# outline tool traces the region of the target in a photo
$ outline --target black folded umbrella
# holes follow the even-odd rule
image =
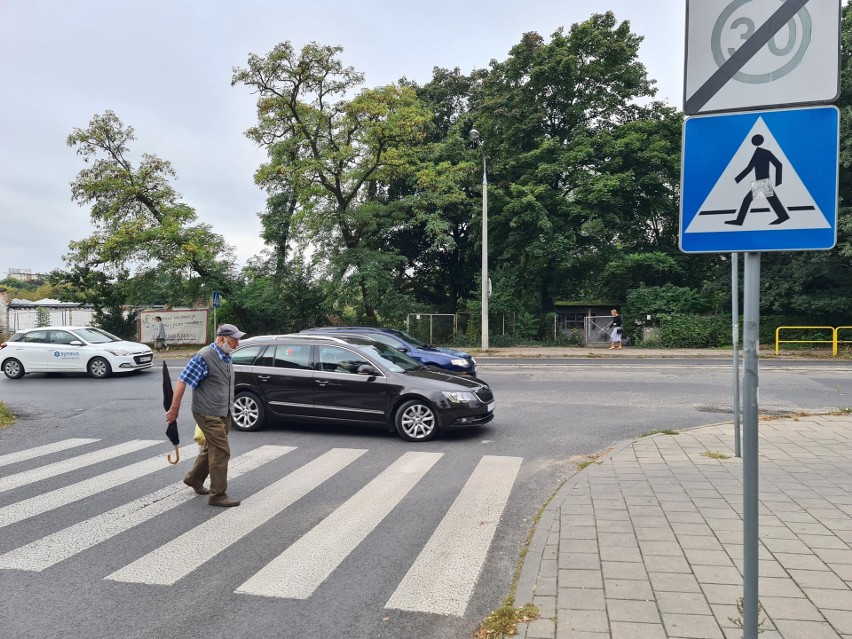
[[[179,447],[179,435],[176,420],[167,424],[166,435],[171,442],[175,447],[175,458],[173,462],[171,452],[167,457],[169,463],[174,464],[178,463],[180,458]],[[173,390],[167,365],[165,361],[163,363],[163,405],[166,412],[170,409],[173,399]]]

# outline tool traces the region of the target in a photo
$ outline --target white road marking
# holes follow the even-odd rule
[[[7,526],[105,491],[140,477],[169,467],[162,454],[142,461],[30,498],[0,508],[0,528]],[[199,448],[194,443],[181,449],[181,463],[197,456]],[[162,444],[158,440],[155,444]]]
[[[279,513],[364,454],[366,449],[333,449],[245,500],[238,508],[225,509],[216,516],[130,564],[107,576],[109,580],[125,582],[164,585],[173,584]]]
[[[37,540],[0,556],[0,569],[12,569],[39,572],[155,517],[197,497],[195,493],[180,481],[136,500]],[[296,449],[294,447],[272,446],[262,446],[232,460],[229,465],[229,481]],[[185,452],[182,458],[187,459],[194,456]]]
[[[522,458],[512,457],[484,456],[436,530],[386,605],[387,608],[447,615],[463,616],[485,561],[488,550],[522,462]]]
[[[72,448],[99,441],[98,439],[78,438],[73,438],[53,443],[36,447],[22,451],[0,455],[0,467],[11,464],[58,452]]]
[[[238,588],[235,593],[284,598],[306,599],[391,511],[438,460],[442,453],[407,452],[329,516]]]
[[[162,444],[162,440],[133,440],[122,444],[103,449],[37,468],[0,478],[0,493],[41,480],[70,472],[93,464],[111,459],[149,447]]]

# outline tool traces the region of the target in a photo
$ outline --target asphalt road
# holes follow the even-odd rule
[[[37,375],[14,381],[0,378],[0,398],[20,417],[17,424],[0,432],[0,572],[5,588],[0,603],[0,623],[4,637],[163,637],[405,637],[452,639],[470,636],[477,625],[508,594],[520,551],[538,508],[584,457],[653,429],[685,428],[732,420],[730,362],[701,360],[630,360],[492,361],[482,358],[479,375],[492,385],[498,403],[495,420],[484,428],[448,433],[429,444],[410,444],[389,433],[369,429],[275,424],[260,433],[232,433],[233,459],[254,454],[264,446],[275,447],[275,457],[232,478],[230,493],[242,498],[263,495],[250,531],[217,553],[205,549],[232,533],[237,521],[215,528],[220,514],[179,488],[175,497],[160,494],[180,480],[190,460],[171,468],[161,459],[146,472],[148,461],[166,453],[159,370],[105,380]],[[797,361],[776,366],[761,362],[760,405],[765,414],[829,411],[852,404],[852,378],[848,364]],[[326,555],[352,547],[306,598],[266,596],[236,592],[289,548],[319,547],[335,539]],[[429,585],[428,573],[406,577],[433,537],[457,524],[469,526],[437,547],[438,558],[450,562],[446,552],[460,547],[466,586],[434,598],[415,588],[407,599],[398,593],[404,584]],[[91,518],[105,528],[113,515],[103,515],[141,498],[140,513],[183,495],[182,503],[96,545],[40,568],[51,554],[66,552],[80,526]],[[491,485],[506,481],[511,489],[482,565],[470,565],[481,530],[490,524],[485,515],[471,523],[473,509],[493,499],[459,501],[468,491],[485,490],[473,480],[481,463],[491,471]],[[278,483],[334,450],[345,449],[354,458],[303,496],[270,515],[267,508],[292,488]],[[148,447],[51,476],[46,469],[65,460],[139,439],[156,442]],[[388,475],[403,456],[414,454],[428,466],[407,492],[400,488],[410,471]],[[21,461],[11,456],[72,438],[91,438],[99,441]],[[309,574],[327,558],[292,550],[289,579]],[[183,535],[187,543],[165,564],[138,562],[178,543]],[[357,525],[373,510],[385,506],[387,512],[360,538]],[[8,568],[27,544],[33,545],[30,569]],[[85,483],[109,482],[101,491],[84,498],[73,497]],[[180,574],[180,567],[200,547],[206,561]],[[171,585],[149,583],[176,569],[180,575]],[[130,566],[137,566],[138,581],[115,579]],[[412,599],[427,612],[387,604]],[[462,602],[455,612],[434,612],[455,598]],[[349,513],[350,520],[334,529],[335,513]],[[187,443],[191,438],[191,425],[183,419],[180,432]],[[51,509],[38,512],[51,494],[58,502]],[[461,518],[451,516],[459,502],[466,506]],[[169,361],[174,379],[183,361]],[[511,460],[520,460],[516,478],[511,477]],[[234,511],[253,512],[249,502]],[[22,473],[48,473],[41,478]]]

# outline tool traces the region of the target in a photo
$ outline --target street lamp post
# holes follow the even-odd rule
[[[469,132],[470,139],[479,150],[482,157],[483,167],[482,192],[482,254],[481,277],[482,281],[481,304],[482,317],[481,324],[481,350],[486,352],[489,348],[488,303],[489,293],[488,264],[488,226],[487,215],[488,211],[487,198],[487,184],[486,157],[484,151],[484,142],[480,134],[475,128]]]

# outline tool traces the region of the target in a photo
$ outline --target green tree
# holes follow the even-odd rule
[[[273,195],[282,197],[285,201],[273,201],[265,221],[265,229],[287,229],[288,237],[294,230],[324,254],[334,268],[334,277],[341,282],[352,282],[357,289],[365,316],[375,321],[377,305],[386,300],[390,290],[387,274],[395,273],[406,261],[390,251],[381,250],[381,242],[393,224],[392,213],[381,206],[387,202],[387,182],[407,165],[406,148],[422,140],[430,114],[423,107],[413,89],[397,84],[362,90],[347,100],[363,83],[363,75],[339,61],[342,48],[309,43],[298,53],[289,42],[278,44],[266,57],[250,54],[246,68],[235,68],[231,84],[246,85],[257,92],[258,124],[247,132],[248,137],[266,148],[270,159],[258,170],[255,180]],[[281,237],[271,232],[269,238],[280,244]]]
[[[51,322],[50,313],[48,308],[43,306],[39,306],[36,311],[36,327],[43,327],[50,326]]]
[[[608,284],[601,274],[614,256],[651,251],[674,253],[676,249],[680,124],[677,112],[656,102],[641,106],[636,101],[651,98],[655,91],[637,55],[642,38],[631,33],[629,22],[618,23],[611,11],[554,33],[548,43],[536,33],[526,33],[504,62],[493,62],[489,70],[475,73],[469,118],[483,134],[490,161],[489,207],[491,272],[511,274],[505,283],[495,278],[495,291],[511,285],[515,302],[540,313],[551,309],[555,297],[595,295]]]
[[[131,160],[130,144],[135,138],[133,127],[125,126],[111,110],[101,115],[95,115],[85,129],[75,129],[66,141],[87,164],[72,184],[72,199],[82,206],[90,206],[90,218],[95,230],[89,237],[71,242],[65,260],[73,268],[102,271],[109,281],[157,271],[171,275],[170,303],[193,302],[203,287],[227,291],[234,287],[233,250],[206,224],[198,223],[195,211],[181,199],[170,183],[176,174],[170,163],[146,152],[136,166]]]

